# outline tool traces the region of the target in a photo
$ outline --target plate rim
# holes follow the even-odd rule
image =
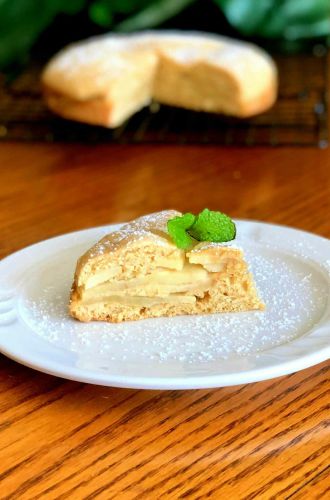
[[[49,363],[44,365],[42,361],[33,362],[33,356],[28,359],[21,359],[9,350],[3,350],[0,345],[0,353],[12,360],[24,366],[42,373],[73,381],[108,387],[131,389],[160,390],[169,390],[208,389],[243,385],[278,378],[316,365],[329,359],[330,353],[330,346],[325,347],[313,353],[302,356],[297,359],[292,360],[276,365],[271,365],[267,367],[241,371],[233,374],[207,375],[203,375],[191,377],[175,377],[175,383],[171,384],[169,377],[146,377],[115,375],[107,376],[101,372],[90,371],[86,376],[81,373],[85,371],[75,367],[64,373],[64,372],[57,368],[59,363]],[[244,381],[239,379],[244,375]],[[280,370],[276,367],[280,366]]]

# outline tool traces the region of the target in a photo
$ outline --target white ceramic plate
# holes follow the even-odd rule
[[[0,351],[5,355],[27,366],[54,375],[83,382],[119,387],[153,389],[185,389],[219,387],[259,381],[287,374],[311,366],[327,359],[330,353],[330,241],[314,235],[285,227],[247,221],[237,221],[238,231],[237,244],[243,248],[256,280],[260,293],[267,305],[266,312],[255,312],[161,318],[118,324],[94,323],[84,324],[70,318],[67,313],[67,303],[76,260],[86,249],[108,232],[120,226],[101,227],[60,236],[26,248],[0,261]]]

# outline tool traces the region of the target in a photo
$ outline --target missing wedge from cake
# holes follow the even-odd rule
[[[178,315],[263,310],[265,306],[259,297],[252,275],[244,258],[243,250],[227,239],[235,236],[235,226],[228,217],[233,226],[225,219],[221,228],[221,220],[212,218],[212,214],[220,214],[206,209],[197,218],[191,214],[190,223],[181,224],[182,214],[171,209],[140,217],[125,225],[119,230],[108,234],[80,257],[77,263],[70,299],[69,312],[76,319],[86,322],[94,320],[113,322]],[[215,239],[217,241],[197,241],[198,237]],[[186,231],[187,239],[182,238],[182,231]],[[209,228],[205,227],[209,222]]]

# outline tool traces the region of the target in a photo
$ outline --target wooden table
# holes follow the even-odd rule
[[[176,391],[136,391],[93,386],[64,380],[32,371],[1,356],[0,373],[0,497],[4,499],[139,499],[176,498],[281,499],[329,499],[329,378],[330,363],[324,363],[292,375],[254,384],[210,390]],[[227,212],[233,216],[290,225],[330,237],[330,150],[304,149],[225,149],[213,147],[147,147],[9,144],[0,145],[0,201],[1,257],[32,243],[69,231],[130,219],[141,214],[170,207],[186,211],[198,211],[205,206]]]

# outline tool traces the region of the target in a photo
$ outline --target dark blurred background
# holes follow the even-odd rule
[[[326,146],[328,141],[327,108],[330,20],[330,0],[61,0],[1,0],[0,10],[0,138],[22,140],[111,142],[161,142],[241,144],[267,144],[276,145],[289,144]],[[279,67],[280,89],[278,103],[268,112],[247,121],[174,109],[164,106],[156,113],[144,109],[116,132],[58,119],[49,113],[42,102],[39,86],[39,75],[42,67],[51,56],[68,43],[110,31],[125,32],[159,28],[208,31],[251,41],[262,46],[273,55]]]

